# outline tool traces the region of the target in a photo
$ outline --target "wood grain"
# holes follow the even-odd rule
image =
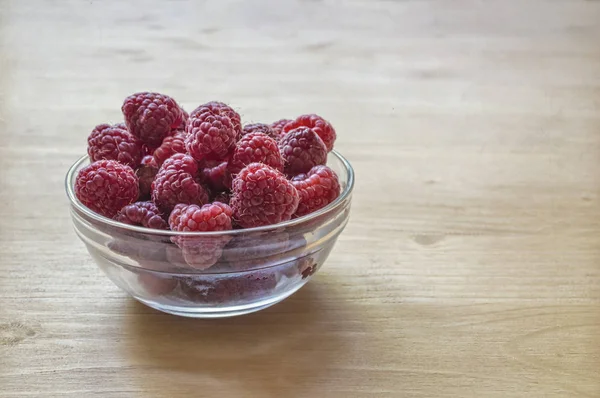
[[[267,1],[0,1],[0,397],[174,397],[600,397],[600,2],[579,0]],[[246,122],[274,120],[307,112],[323,114],[338,128],[337,148],[351,160],[358,174],[351,220],[324,268],[308,286],[286,301],[263,312],[239,318],[210,321],[181,319],[155,312],[131,301],[102,275],[72,231],[62,180],[69,165],[85,151],[85,137],[96,123],[119,120],[121,98],[137,90],[158,90],[172,95],[188,108],[215,98],[235,105]]]

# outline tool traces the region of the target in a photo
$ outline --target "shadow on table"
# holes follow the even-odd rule
[[[148,378],[138,381],[144,385],[139,388],[151,396],[174,396],[178,393],[191,392],[193,397],[202,392],[201,396],[217,393],[230,394],[237,396],[259,395],[268,397],[293,396],[317,382],[326,380],[328,368],[331,362],[344,348],[343,342],[331,324],[336,318],[331,312],[333,307],[324,302],[325,298],[331,299],[331,292],[324,293],[324,286],[314,282],[309,284],[287,300],[261,312],[239,317],[220,319],[193,319],[176,317],[150,309],[132,300],[129,306],[130,313],[127,334],[131,340],[126,344],[130,352],[130,361],[133,366],[161,370],[157,372],[144,371]]]

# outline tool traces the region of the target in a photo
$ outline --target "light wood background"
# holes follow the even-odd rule
[[[0,1],[0,397],[600,397],[600,2],[579,0],[267,1]],[[351,160],[358,174],[351,221],[325,266],[310,284],[290,299],[263,312],[244,317],[210,321],[183,319],[158,313],[133,302],[101,274],[72,230],[62,179],[69,165],[85,152],[85,139],[95,123],[119,121],[122,98],[137,90],[157,90],[172,95],[188,109],[208,100],[224,100],[238,109],[246,122],[267,121],[313,111],[331,120],[338,132],[337,148]]]

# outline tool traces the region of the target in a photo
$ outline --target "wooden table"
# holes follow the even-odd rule
[[[0,1],[0,397],[599,397],[600,390],[600,2],[576,0],[536,1],[172,1]],[[69,165],[85,152],[87,134],[96,123],[119,120],[121,99],[137,90],[157,90],[172,95],[189,109],[211,99],[225,100],[239,109],[245,121],[269,121],[308,112],[323,114],[335,124],[339,135],[336,147],[351,160],[358,174],[351,220],[326,265],[310,284],[291,298],[263,312],[239,318],[204,321],[163,315],[134,302],[104,277],[72,230],[62,179]]]

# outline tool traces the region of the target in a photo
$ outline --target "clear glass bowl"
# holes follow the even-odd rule
[[[275,225],[248,229],[204,233],[163,231],[128,225],[107,218],[93,212],[82,204],[74,195],[74,182],[79,170],[89,164],[88,156],[81,157],[69,170],[66,177],[66,189],[71,205],[71,213],[75,231],[97,264],[114,283],[137,300],[155,309],[177,315],[202,318],[224,317],[245,314],[266,308],[286,298],[301,288],[323,264],[348,221],[354,180],[352,166],[338,152],[332,151],[328,157],[328,166],[335,170],[340,180],[341,194],[333,203],[311,214]]]

